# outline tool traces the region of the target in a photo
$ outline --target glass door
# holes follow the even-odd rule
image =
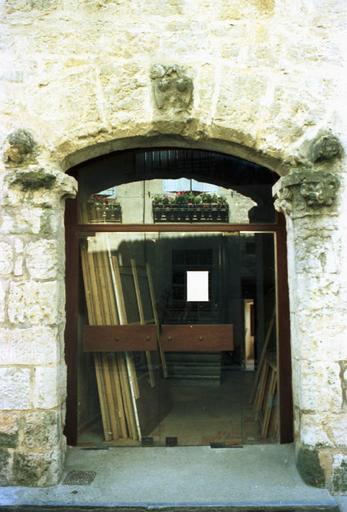
[[[80,241],[82,303],[79,342],[79,401],[79,443],[83,444],[111,442],[116,445],[199,445],[224,446],[277,441],[278,435],[277,381],[271,384],[277,373],[276,278],[273,233],[210,232],[163,232],[108,232],[84,234]],[[257,372],[261,361],[265,368],[262,375]]]

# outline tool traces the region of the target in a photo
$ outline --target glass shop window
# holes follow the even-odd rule
[[[227,226],[275,222],[272,195],[273,176],[260,173],[258,166],[224,155],[200,151],[160,150],[129,151],[80,166],[79,221],[80,241],[78,340],[78,443],[83,446],[200,446],[227,447],[255,443],[277,442],[279,425],[277,381],[276,277],[275,236],[272,232],[258,232]]]

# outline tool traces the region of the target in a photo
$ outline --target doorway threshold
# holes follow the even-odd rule
[[[336,500],[326,490],[307,486],[300,477],[295,466],[293,445],[249,445],[242,448],[227,449],[214,449],[210,447],[151,447],[92,449],[68,448],[63,479],[59,485],[47,488],[0,487],[0,511],[5,511],[87,510],[120,510],[129,509],[136,512],[148,509],[187,510],[226,510],[230,511],[245,510],[254,511],[274,510],[298,511],[339,510]]]

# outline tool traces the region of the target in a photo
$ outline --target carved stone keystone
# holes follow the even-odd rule
[[[184,112],[188,111],[192,104],[193,94],[193,84],[192,80],[187,74],[183,67],[175,65],[168,66],[157,64],[152,67],[151,74],[153,95],[156,106],[160,110],[171,110],[176,113]]]
[[[280,179],[273,188],[273,193],[276,199],[275,204],[276,209],[285,213],[289,214],[293,211],[300,211],[304,210],[308,213],[313,213],[323,207],[332,207],[336,199],[338,189],[340,184],[337,176],[329,172],[315,171],[308,169],[294,170],[288,175]]]

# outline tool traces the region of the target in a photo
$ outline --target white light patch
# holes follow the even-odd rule
[[[187,271],[187,301],[190,302],[203,302],[201,301],[208,302],[209,300],[209,271]]]

